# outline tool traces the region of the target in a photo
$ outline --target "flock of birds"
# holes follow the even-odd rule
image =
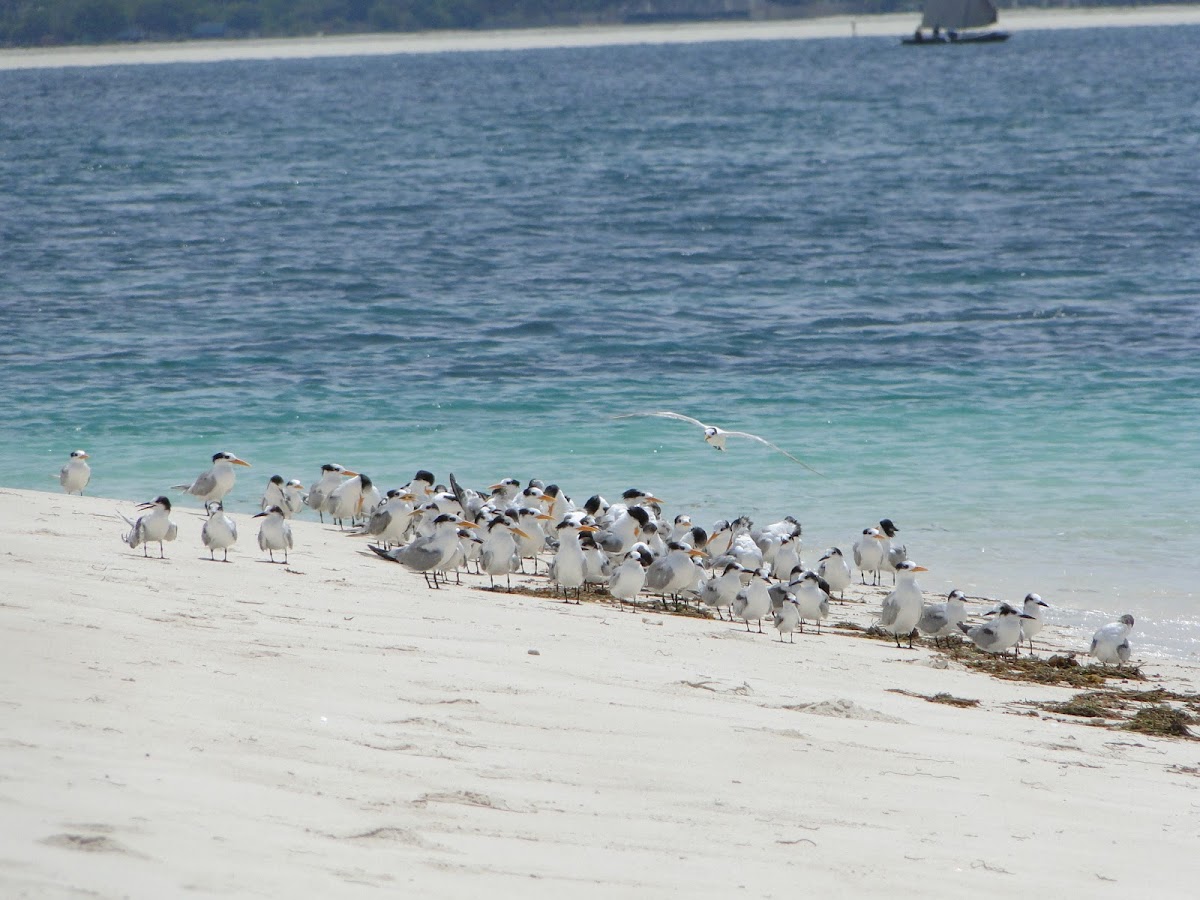
[[[463,488],[451,474],[449,487],[437,484],[431,472],[421,469],[405,486],[382,493],[368,476],[331,463],[322,466],[320,478],[306,489],[301,480],[271,476],[260,502],[258,548],[285,564],[294,541],[289,521],[308,508],[354,535],[375,539],[368,546],[376,555],[422,575],[431,589],[473,564],[493,585],[502,577],[511,590],[511,575],[544,565],[550,583],[569,601],[589,585],[603,585],[618,602],[634,603],[645,593],[714,610],[719,618],[758,624],[769,618],[783,641],[812,621],[819,633],[835,591],[841,598],[854,579],[853,568],[839,547],[829,548],[811,570],[800,562],[801,524],[792,516],[760,528],[744,516],[703,529],[684,513],[667,522],[658,497],[632,488],[613,504],[596,494],[577,507],[557,485],[506,478],[482,492]],[[1035,592],[1026,596],[1021,609],[1003,602],[985,614],[984,622],[968,623],[963,591],[954,590],[941,602],[927,604],[915,577],[928,569],[908,559],[907,548],[895,540],[899,530],[887,517],[864,529],[853,545],[852,558],[863,584],[880,585],[883,575],[892,574],[894,587],[882,601],[876,626],[900,643],[922,633],[936,642],[960,633],[985,652],[1015,655],[1041,631],[1044,602]],[[250,464],[224,450],[213,455],[211,467],[192,482],[171,486],[202,501],[207,514],[200,537],[212,560],[221,551],[224,563],[238,539],[237,523],[222,506],[236,479],[236,467]],[[149,556],[148,545],[174,541],[178,534],[169,497],[161,495],[142,505],[122,540]],[[1103,664],[1125,664],[1130,658],[1133,617],[1127,614],[1095,631],[1088,653]],[[83,493],[91,474],[86,451],[76,449],[60,473],[60,484],[67,493]],[[761,437],[720,429],[671,413],[647,413],[690,421],[705,429],[705,439],[721,450],[726,436]]]

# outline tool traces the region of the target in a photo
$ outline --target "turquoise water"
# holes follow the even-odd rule
[[[248,458],[230,505],[249,511],[272,473],[314,481],[322,462],[339,461],[393,487],[424,467],[478,486],[508,476],[556,481],[578,500],[639,485],[705,522],[744,513],[766,521],[792,513],[805,524],[806,562],[885,515],[895,519],[913,557],[930,568],[924,587],[1017,599],[1035,589],[1055,607],[1049,620],[1089,630],[1127,610],[1138,617],[1138,653],[1194,657],[1199,649],[1193,550],[1198,536],[1200,184],[1200,28],[1028,32],[1001,46],[915,50],[884,39],[761,42],[0,72],[0,367],[7,407],[0,433],[0,485],[53,490],[52,474],[76,446],[92,453],[94,494],[138,501],[199,473],[220,448]],[[821,470],[822,479],[760,445],[733,442],[718,455],[686,424],[612,414],[665,408],[763,435]]]

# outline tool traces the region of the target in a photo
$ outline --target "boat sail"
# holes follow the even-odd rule
[[[998,31],[959,33],[965,29],[981,28],[997,23],[997,9],[991,0],[926,0],[921,23],[912,37],[903,39],[904,44],[993,42],[1006,40],[1009,36],[1006,32]],[[930,36],[923,35],[922,29],[930,29]]]

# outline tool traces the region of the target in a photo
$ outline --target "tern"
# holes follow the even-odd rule
[[[374,483],[366,474],[357,473],[335,486],[325,497],[320,512],[330,514],[333,522],[343,529],[346,518],[352,523],[362,516]]]
[[[147,544],[157,541],[160,545],[160,558],[165,558],[162,542],[175,540],[178,533],[177,525],[170,520],[171,502],[166,496],[159,496],[154,500],[139,505],[139,509],[146,512],[135,521],[121,515],[131,527],[131,531],[121,538],[134,550],[139,544],[143,546],[144,556],[148,556]]]
[[[223,504],[219,501],[214,500],[207,503],[206,508],[209,514],[208,520],[203,524],[201,532],[201,540],[205,547],[210,550],[210,559],[215,561],[215,550],[221,549],[224,555],[223,561],[228,563],[228,550],[237,540],[237,526],[234,520],[225,514]]]
[[[328,463],[321,466],[321,477],[319,481],[311,486],[304,502],[311,508],[318,512],[323,523],[323,507],[326,500],[336,487],[340,485],[345,478],[356,476],[358,473],[346,469],[338,464]]]
[[[612,418],[619,419],[648,416],[666,418],[682,421],[698,426],[703,432],[705,442],[719,451],[725,451],[727,438],[738,437],[749,439],[765,445],[790,459],[818,475],[823,474],[803,461],[762,437],[748,432],[726,430],[716,426],[706,424],[692,417],[668,411],[653,411],[649,412],[621,414]]]
[[[1117,621],[1103,626],[1094,633],[1088,653],[1105,665],[1110,663],[1120,665],[1128,662],[1131,655],[1131,647],[1128,636],[1135,622],[1133,615],[1125,614]]]
[[[1021,625],[1023,619],[1029,619],[1033,617],[1019,611],[1008,603],[1000,603],[996,620],[972,626],[963,621],[958,624],[958,628],[972,640],[978,648],[986,652],[1005,654],[1008,648],[1018,646],[1021,638]]]
[[[480,553],[482,571],[489,576],[491,587],[495,589],[495,577],[502,574],[506,579],[511,592],[511,573],[519,567],[520,561],[516,539],[527,534],[505,517],[497,516],[487,526],[487,534],[483,541]]]
[[[667,545],[668,550],[667,554],[655,560],[648,568],[646,574],[645,587],[648,592],[660,594],[665,599],[669,594],[677,602],[680,594],[696,582],[699,569],[693,558],[704,556],[704,552],[678,542],[672,542]]]
[[[381,557],[399,563],[409,570],[423,575],[429,588],[439,588],[437,573],[444,570],[460,549],[459,531],[463,528],[477,528],[475,524],[462,521],[455,515],[437,514],[432,523],[432,531],[428,534],[417,538],[402,547],[389,550],[375,545],[369,545],[370,549]],[[413,515],[419,518],[426,514],[424,510],[417,510]]]
[[[788,591],[796,600],[800,616],[800,628],[803,634],[803,620],[816,621],[817,633],[821,634],[821,620],[830,617],[829,584],[814,571],[805,571],[800,575],[792,579],[788,585]]]
[[[593,525],[578,523],[570,519],[565,519],[556,526],[560,546],[549,566],[549,577],[553,583],[563,590],[564,602],[569,602],[569,591],[574,589],[577,603],[579,603],[581,590],[585,580],[585,556],[580,541],[580,533],[594,533],[599,530]]]
[[[283,510],[286,518],[295,518],[304,508],[306,493],[303,483],[298,479],[290,479],[284,484],[282,501],[279,505]]]
[[[878,528],[871,527],[863,530],[863,537],[853,545],[853,552],[855,564],[859,569],[863,584],[867,584],[865,576],[868,571],[873,573],[873,585],[879,585],[879,573],[884,564],[886,550],[883,542],[888,540]]]
[[[84,450],[80,449],[71,452],[69,462],[61,468],[59,475],[60,484],[65,492],[69,494],[78,492],[81,496],[90,479],[91,471],[88,462],[89,456]]]
[[[1029,615],[1030,619],[1021,621],[1022,639],[1029,642],[1030,655],[1033,655],[1033,639],[1041,630],[1044,624],[1041,618],[1041,609],[1050,607],[1037,593],[1030,593],[1024,598],[1023,612]]]
[[[287,564],[288,551],[293,548],[293,538],[290,524],[286,521],[283,509],[278,506],[274,506],[267,510],[256,514],[255,518],[265,518],[258,532],[258,543],[261,550],[265,550],[269,553],[271,563],[275,562],[273,555],[274,551],[281,550],[284,555],[283,564]]]
[[[780,609],[773,613],[773,623],[779,633],[781,643],[785,632],[789,635],[789,642],[794,643],[794,632],[797,627],[801,627],[801,615],[798,602],[795,598],[789,595],[785,599]]]
[[[824,555],[820,558],[817,573],[828,582],[831,592],[835,590],[839,592],[839,599],[844,599],[844,591],[852,582],[852,572],[849,564],[845,559],[840,548],[834,547],[826,551]]]
[[[879,628],[892,634],[899,648],[901,635],[908,636],[909,648],[912,648],[913,633],[921,617],[923,609],[923,600],[921,590],[915,579],[916,572],[929,571],[924,567],[907,560],[896,565],[898,583],[895,589],[882,601]]]
[[[743,619],[749,632],[749,621],[753,619],[758,622],[759,633],[762,633],[761,621],[772,609],[770,593],[765,573],[761,569],[752,572],[749,584],[736,595],[731,606],[731,616]]]
[[[653,562],[652,557],[646,546],[638,544],[626,553],[624,560],[613,571],[608,580],[608,592],[622,603],[634,601],[645,584],[647,567]]]
[[[204,503],[214,500],[222,501],[233,488],[236,477],[234,465],[249,467],[250,464],[229,451],[221,451],[212,456],[212,467],[189,484],[172,485],[172,489],[181,490],[198,497]]]
[[[276,474],[269,479],[260,502],[260,511],[264,511],[274,506],[283,506],[284,500],[284,490],[285,480],[282,475]]]
[[[721,607],[730,608],[738,593],[744,588],[743,575],[747,570],[736,562],[729,562],[719,576],[715,574],[700,585],[700,598],[704,605],[717,610],[719,618],[723,619]]]
[[[944,602],[926,605],[917,624],[918,631],[933,638],[936,645],[940,646],[940,640],[958,631],[958,624],[966,620],[965,595],[961,590],[956,589],[951,591]]]

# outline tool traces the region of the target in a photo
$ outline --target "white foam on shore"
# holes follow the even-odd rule
[[[472,31],[446,31],[394,34],[369,34],[270,39],[217,40],[0,50],[0,70],[241,60],[290,59],[655,44],[677,44],[721,41],[790,40],[844,37],[897,37],[911,33],[918,18],[915,13],[843,16],[782,21],[693,23]],[[1000,26],[1014,32],[1043,30],[1200,24],[1200,6],[1158,6],[1126,8],[1003,10]]]

